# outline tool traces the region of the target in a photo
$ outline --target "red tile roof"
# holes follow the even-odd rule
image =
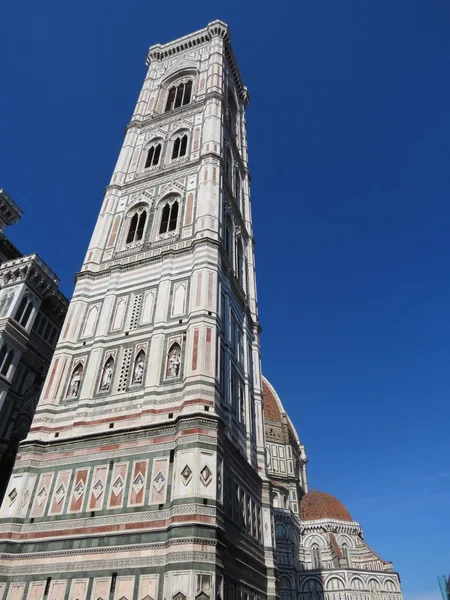
[[[300,503],[300,514],[301,520],[336,519],[346,521],[353,521],[353,520],[349,512],[345,507],[338,499],[331,495],[320,491],[313,490],[304,495]]]

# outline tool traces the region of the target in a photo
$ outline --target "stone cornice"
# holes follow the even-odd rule
[[[25,282],[39,295],[44,298],[53,295],[58,298],[59,301],[67,306],[67,299],[57,290],[60,280],[42,259],[36,254],[32,254],[8,261],[0,265],[0,286],[4,287],[15,284]]]
[[[192,49],[203,45],[209,42],[215,37],[222,38],[224,42],[225,56],[229,66],[229,70],[234,80],[239,97],[245,107],[249,104],[249,94],[247,88],[244,86],[231,45],[231,38],[227,24],[219,20],[215,20],[202,29],[173,41],[166,44],[157,44],[150,47],[147,54],[146,63],[148,67],[153,62],[159,62],[178,55]]]
[[[0,190],[0,216],[8,226],[17,223],[23,215],[23,212],[20,208],[2,187]]]
[[[307,533],[317,532],[345,533],[362,537],[362,532],[359,522],[344,521],[335,519],[317,519],[319,520],[301,521],[301,534],[303,535]]]

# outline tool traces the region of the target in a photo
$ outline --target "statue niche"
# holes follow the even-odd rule
[[[176,342],[171,345],[168,355],[166,370],[166,377],[174,377],[178,376],[180,372],[181,358],[181,349],[179,344]]]
[[[78,396],[82,376],[83,372],[83,364],[79,363],[74,369],[71,377],[67,395],[69,397],[74,398]]]
[[[111,386],[114,366],[114,359],[111,355],[105,363],[102,374],[100,385],[100,391],[109,391]]]
[[[135,358],[132,381],[132,384],[141,384],[143,380],[144,369],[145,361],[145,352],[141,349]]]

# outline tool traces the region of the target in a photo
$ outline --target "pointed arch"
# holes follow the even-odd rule
[[[102,371],[100,382],[100,391],[109,391],[111,387],[115,361],[113,356],[109,356],[105,362]]]
[[[98,304],[93,306],[88,309],[88,314],[83,332],[82,337],[89,337],[94,333],[95,325],[96,324],[99,310]]]
[[[342,546],[342,555],[346,562],[346,566],[349,568],[352,566],[351,561],[351,552],[349,547],[347,543],[343,543]]]
[[[225,248],[225,252],[232,266],[233,264],[233,247],[234,229],[232,220],[230,215],[227,213],[225,217],[224,243]]]
[[[167,94],[167,98],[165,108],[165,112],[168,112],[174,109],[190,104],[192,95],[193,82],[191,78],[189,80],[178,83],[176,83],[170,87]]]
[[[123,220],[120,246],[123,248],[133,247],[142,243],[147,226],[149,214],[149,204],[139,199],[138,203],[133,206],[128,212]]]
[[[170,346],[167,359],[166,374],[167,377],[175,377],[179,376],[180,372],[181,360],[181,348],[178,342],[173,342]]]
[[[72,371],[72,372],[66,396],[68,397],[77,398],[79,391],[84,368],[83,364],[80,362],[78,362]]]
[[[177,230],[178,225],[179,221],[179,196],[174,196],[168,198],[159,205],[159,210],[161,214],[160,222],[159,227],[159,235],[163,235],[171,233]]]
[[[320,569],[322,565],[321,560],[321,556],[319,544],[315,543],[311,546],[310,553],[311,551],[311,558],[312,570],[316,570]]]
[[[126,299],[123,297],[118,299],[115,312],[111,329],[114,330],[118,330],[122,328],[127,303]]]
[[[174,285],[173,299],[172,302],[172,316],[178,316],[184,314],[185,310],[186,287],[186,283],[178,283]]]
[[[11,365],[14,358],[14,350],[4,345],[2,349],[6,347],[6,352],[3,357],[3,359],[0,363],[1,367],[0,368],[0,374],[6,377],[8,376]]]
[[[173,139],[172,154],[172,160],[186,156],[187,153],[188,135],[189,134],[181,132],[178,136]]]
[[[6,310],[5,310],[10,294],[9,294],[6,292],[5,292],[2,297],[1,301],[0,302],[0,317],[4,315],[6,312]]]
[[[146,355],[144,349],[140,349],[135,358],[133,367],[132,382],[135,385],[142,384],[144,372],[145,360]]]
[[[15,314],[14,319],[19,322],[26,308],[28,301],[28,299],[26,295],[22,298],[22,299],[17,309]]]
[[[154,141],[148,148],[144,168],[146,169],[152,166],[157,166],[160,160],[162,149],[162,141]]]

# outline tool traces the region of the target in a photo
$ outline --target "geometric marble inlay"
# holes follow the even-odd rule
[[[186,465],[181,473],[182,479],[184,484],[187,486],[192,476],[192,471],[188,465]],[[175,596],[174,599],[175,600]]]
[[[119,476],[115,481],[112,487],[112,490],[116,497],[117,496],[118,496],[122,490],[124,486],[124,482],[121,476]]]
[[[203,483],[207,486],[210,482],[212,478],[212,474],[210,470],[206,464],[205,466],[201,471],[200,473]]]
[[[16,488],[12,488],[14,489],[8,494],[8,497],[10,501],[10,506],[13,504],[16,499],[18,495]]]
[[[76,497],[77,501],[80,499],[83,494],[85,489],[84,486],[83,481],[79,481],[79,482],[75,488],[74,491],[74,496]]]
[[[138,473],[132,484],[133,489],[136,494],[139,494],[144,485],[144,479],[142,474]]]
[[[37,500],[39,507],[44,502],[47,496],[47,491],[45,485],[40,491],[37,496]]]
[[[102,494],[104,487],[102,482],[99,478],[93,488],[93,494],[96,499],[98,499],[101,494]]]
[[[57,502],[58,505],[64,497],[66,492],[65,488],[63,484],[61,484],[55,494],[55,498]]]
[[[154,479],[153,484],[158,493],[159,492],[160,492],[166,481],[162,471],[159,471],[155,478]]]

